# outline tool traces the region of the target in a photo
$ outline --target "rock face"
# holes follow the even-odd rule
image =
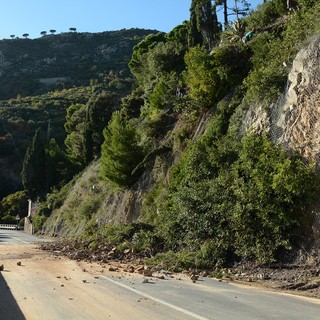
[[[272,105],[268,111],[261,108],[253,108],[247,111],[243,118],[243,126],[242,130],[247,130],[252,129],[258,132],[267,132],[272,140],[286,149],[298,151],[306,160],[314,161],[319,169],[320,165],[320,36],[313,39],[307,47],[299,52],[293,62],[292,69],[288,78],[288,86],[286,91],[276,104]],[[314,212],[315,219],[314,230],[314,235],[320,243],[320,209],[315,207]]]
[[[258,132],[267,132],[273,141],[287,149],[296,150],[307,159],[316,161],[319,166],[320,164],[320,98],[320,65],[319,61],[320,53],[320,37],[317,37],[304,49],[299,52],[294,61],[288,79],[288,87],[283,96],[279,98],[278,102],[271,106],[269,110],[255,107],[248,110],[243,117],[243,126],[245,131],[251,129]]]
[[[287,148],[296,150],[308,160],[315,160],[320,166],[320,144],[320,89],[320,65],[319,61],[320,53],[320,37],[316,37],[309,46],[299,52],[293,63],[292,69],[289,75],[289,85],[283,105],[280,105],[277,114],[276,123],[272,123],[271,134],[275,141]],[[280,129],[281,135],[274,134]]]

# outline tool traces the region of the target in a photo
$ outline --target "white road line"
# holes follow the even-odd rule
[[[21,240],[20,239],[15,237],[11,237],[11,238],[26,244],[30,244],[30,242],[28,242]]]
[[[135,293],[152,300],[168,307],[180,312],[184,314],[192,317],[199,320],[209,320],[209,319],[196,314],[184,309],[174,305],[162,300],[149,295],[138,290],[130,287],[124,284],[114,280],[108,277],[104,276],[99,276],[102,278],[106,279],[106,280],[124,288]]]

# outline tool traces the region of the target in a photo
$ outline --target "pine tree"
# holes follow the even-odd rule
[[[138,140],[134,126],[128,120],[126,114],[122,111],[115,111],[108,126],[103,132],[105,140],[102,146],[101,155],[101,167],[103,176],[113,185],[120,188],[129,187],[134,183],[139,176],[140,172],[133,173],[133,171],[143,158],[143,150],[138,144]]]

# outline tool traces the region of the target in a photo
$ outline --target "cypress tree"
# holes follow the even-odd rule
[[[107,126],[111,118],[113,111],[117,108],[118,100],[117,95],[109,93],[95,96],[89,100],[86,110],[86,119],[84,129],[83,138],[84,144],[83,149],[84,159],[86,164],[93,160],[94,156],[100,156],[101,150],[101,146],[104,140],[103,133],[104,128]]]
[[[31,146],[28,148],[24,158],[23,165],[23,169],[21,173],[21,176],[24,189],[27,190],[31,198],[41,197],[45,195],[47,191],[47,182],[46,165],[45,144],[44,137],[43,139],[41,128],[36,130],[33,138]]]
[[[200,0],[192,0],[191,6],[190,9],[190,20],[188,34],[188,43],[189,47],[192,47],[203,44],[203,38],[201,32],[198,27],[197,9],[197,5],[199,1]]]
[[[212,5],[211,0],[193,0],[191,5],[190,12],[189,37],[189,47],[205,44],[208,50],[211,51],[213,47],[217,42],[219,38],[219,33],[222,29],[221,25],[218,21],[216,11],[216,4]]]

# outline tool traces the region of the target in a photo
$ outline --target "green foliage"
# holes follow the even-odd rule
[[[35,233],[36,233],[42,230],[43,227],[45,222],[46,222],[47,218],[45,216],[38,214],[40,215],[35,215],[35,216],[32,222],[33,224],[33,228]]]
[[[144,55],[143,63],[141,65],[140,71],[139,75],[136,75],[139,85],[143,89],[146,96],[152,92],[155,84],[156,84],[164,77],[174,73],[178,75],[182,72],[185,66],[184,59],[183,59],[186,49],[181,44],[174,42],[159,42],[151,49]]]
[[[55,140],[56,139],[51,139],[45,147],[46,159],[46,166],[47,184],[49,188],[56,187],[60,187],[64,186],[67,182],[71,180],[73,176],[79,169],[66,155],[60,148]]]
[[[184,21],[183,23],[177,26],[165,35],[165,38],[170,42],[174,42],[180,44],[184,47],[187,47],[188,43],[188,31],[189,23],[188,21]]]
[[[76,161],[81,164],[85,163],[84,155],[84,134],[85,128],[86,110],[86,106],[82,104],[72,104],[67,110],[65,129],[68,134],[65,140],[66,151],[70,158]]]
[[[143,91],[139,88],[135,88],[131,93],[123,98],[122,99],[121,103],[122,109],[124,109],[127,114],[129,118],[135,118],[139,117],[141,108],[143,106],[144,102],[143,95]]]
[[[256,36],[254,40],[249,43],[253,51],[253,56],[252,61],[253,65],[253,69],[245,81],[247,88],[246,100],[249,104],[255,101],[265,101],[265,104],[268,105],[276,100],[284,89],[286,82],[289,70],[286,65],[290,66],[294,58],[298,51],[308,38],[320,29],[319,25],[318,12],[320,5],[318,4],[308,11],[303,12],[299,10],[296,14],[292,16],[285,26],[286,27],[284,31],[276,29],[272,32],[263,32]]]
[[[251,64],[248,62],[250,55],[249,51],[244,47],[240,45],[228,45],[214,49],[209,56],[204,48],[198,47],[191,48],[185,57],[187,71],[185,74],[185,82],[189,84],[191,98],[195,100],[200,107],[210,108],[216,103],[232,88],[237,84],[241,82],[248,72]]]
[[[156,110],[162,110],[166,108],[172,104],[175,93],[175,89],[176,89],[178,83],[177,76],[174,72],[170,73],[170,74],[163,76],[155,86],[153,91],[149,96],[148,100],[149,98],[150,109],[153,110],[149,113],[156,112],[158,111]]]
[[[201,255],[203,262],[210,258],[212,264],[219,264],[224,263],[236,255],[256,259],[260,262],[269,262],[274,259],[279,249],[291,247],[298,234],[298,230],[304,229],[307,216],[307,206],[314,201],[317,180],[312,167],[305,165],[297,155],[288,156],[278,147],[274,146],[264,137],[250,135],[243,139],[240,150],[231,145],[226,144],[228,138],[216,141],[207,137],[195,145],[182,159],[172,172],[172,179],[166,195],[162,195],[163,202],[158,201],[157,215],[157,221],[164,221],[159,227],[160,233],[167,241],[167,246],[173,248],[188,248],[192,251],[201,249]],[[222,146],[228,149],[227,156]]]
[[[0,50],[3,54],[6,63],[2,66],[4,71],[0,80],[0,99],[9,99],[19,95],[26,96],[37,95],[52,91],[81,86],[88,86],[91,79],[97,79],[99,83],[104,82],[104,76],[100,77],[101,73],[105,74],[112,70],[119,75],[118,84],[126,85],[124,80],[129,74],[128,63],[134,46],[148,35],[158,31],[133,28],[107,32],[91,33],[86,32],[68,33],[63,33],[31,40],[22,39],[0,40]],[[108,82],[110,88],[115,86]]]
[[[150,34],[143,40],[133,47],[133,51],[131,59],[128,64],[131,71],[135,76],[137,79],[141,73],[141,69],[145,58],[145,54],[150,50],[155,47],[156,44],[165,40],[164,35],[165,34],[160,32],[156,34]]]
[[[204,48],[198,47],[194,47],[189,50],[185,56],[185,60],[187,69],[187,72],[185,76],[185,82],[189,84],[190,90],[190,97],[196,101],[198,105],[204,108],[209,108],[223,96],[226,92],[225,88],[221,84],[221,79],[217,71],[214,67],[212,58],[208,54]]]
[[[133,174],[133,171],[138,164],[142,161],[144,156],[142,148],[138,144],[138,140],[135,127],[132,124],[128,119],[125,113],[120,111],[115,111],[108,126],[104,131],[105,140],[103,143],[101,153],[101,171],[104,178],[113,186],[122,188],[131,186],[136,180],[140,174],[140,170]]]
[[[191,13],[194,9],[197,30],[201,33],[203,41],[210,52],[214,45],[218,42],[219,38],[219,34],[221,30],[221,25],[217,19],[216,6],[211,4],[211,0],[193,0],[191,6]],[[195,43],[196,41],[194,40],[189,43]]]
[[[286,13],[286,1],[280,0],[274,1],[268,1],[258,6],[258,10],[251,12],[251,14],[244,18],[244,22],[247,30],[251,30],[254,28],[260,30],[272,23],[284,13]]]
[[[17,192],[9,195],[5,197],[1,200],[0,211],[0,220],[4,223],[16,223],[16,216],[19,215],[20,219],[26,216],[27,216],[28,210],[28,196],[26,191],[19,191]]]
[[[96,96],[92,96],[88,103],[86,107],[86,121],[85,121],[83,137],[84,143],[84,160],[87,165],[95,157],[100,156],[101,146],[103,142],[103,130],[108,124],[111,118],[113,111],[117,109],[119,102],[116,94],[106,93]]]
[[[188,250],[184,250],[176,252],[170,250],[164,253],[158,253],[155,257],[151,259],[145,260],[148,265],[163,269],[174,272],[181,272],[186,270],[190,268],[195,268],[200,267],[195,260],[196,253]]]
[[[143,252],[149,256],[152,256],[162,248],[163,239],[160,239],[154,232],[154,227],[148,224],[140,222],[136,222],[134,223],[130,223],[118,225],[106,225],[99,231],[98,236],[99,240],[117,247],[117,250],[121,252],[125,249],[129,249],[133,252]]]
[[[312,8],[313,6],[317,4],[317,0],[297,0],[300,7],[306,9]]]
[[[82,217],[86,219],[88,221],[91,219],[94,214],[98,209],[101,203],[101,198],[99,197],[91,197],[86,201],[82,203],[78,210],[79,210],[80,217]]]
[[[21,173],[24,189],[28,191],[29,196],[34,199],[38,196],[43,197],[47,190],[48,185],[47,184],[46,164],[45,145],[44,139],[41,132],[40,127],[36,132],[33,139],[32,144],[28,149],[23,162],[23,169]]]
[[[253,256],[262,262],[271,261],[279,247],[289,248],[294,236],[298,234],[299,229],[303,228],[306,217],[304,208],[315,199],[316,180],[312,167],[306,166],[297,155],[287,156],[283,150],[274,146],[264,137],[248,136],[243,141],[243,147],[239,155],[239,159],[233,166],[234,195],[236,199],[231,221],[232,227],[236,234],[235,245],[237,253],[246,256]]]

